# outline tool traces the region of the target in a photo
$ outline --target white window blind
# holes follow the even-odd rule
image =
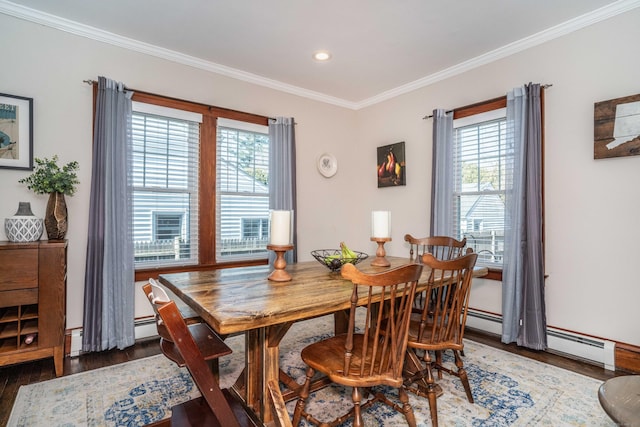
[[[467,245],[479,255],[477,263],[484,266],[501,267],[504,248],[505,206],[505,191],[507,168],[512,167],[511,153],[506,146],[506,128],[505,109],[500,109],[454,121],[454,167],[455,187],[453,200],[454,206],[454,235],[467,239]]]
[[[138,268],[193,264],[198,263],[198,195],[200,115],[184,111],[138,103],[134,103],[132,130],[133,231],[135,263]]]
[[[221,261],[263,258],[267,256],[266,246],[269,241],[264,230],[268,230],[269,191],[268,182],[269,158],[269,140],[267,127],[249,123],[219,118],[217,122],[217,184],[216,192],[217,196],[216,239],[216,258]]]

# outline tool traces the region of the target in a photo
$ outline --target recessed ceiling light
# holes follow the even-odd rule
[[[317,61],[323,62],[328,60],[331,59],[331,55],[330,52],[326,51],[318,51],[313,54],[313,58]]]

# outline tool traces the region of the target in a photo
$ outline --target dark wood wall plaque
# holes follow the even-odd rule
[[[628,156],[640,154],[640,94],[594,103],[594,159]]]

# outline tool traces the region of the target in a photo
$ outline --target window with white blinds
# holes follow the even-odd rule
[[[132,121],[132,144],[133,228],[134,250],[136,268],[144,268],[192,264],[198,264],[198,193],[200,125],[202,120],[200,115],[179,110],[134,102]]]
[[[269,209],[269,190],[268,183],[269,161],[269,144],[268,127],[229,119],[217,118],[217,179],[216,258],[220,261],[226,261],[261,258],[265,258],[267,254]]]
[[[505,108],[454,120],[454,151],[453,160],[455,182],[454,205],[454,233],[459,239],[466,238],[468,246],[478,253],[478,265],[501,268],[504,245],[505,211],[505,187],[508,167],[512,167],[512,152],[506,148],[506,127]]]

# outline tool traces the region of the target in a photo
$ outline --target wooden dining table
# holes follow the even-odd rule
[[[351,281],[343,278],[339,272],[333,272],[315,260],[288,264],[285,269],[293,279],[287,282],[268,281],[270,266],[256,266],[165,274],[159,275],[159,280],[194,311],[221,336],[238,333],[245,333],[245,369],[232,388],[265,424],[273,419],[269,406],[264,396],[268,395],[267,385],[270,380],[282,380],[291,388],[296,387],[295,383],[284,378],[279,366],[279,343],[294,322],[329,314],[335,314],[335,327],[337,332],[345,330],[347,313],[353,288]],[[411,262],[408,258],[388,256],[390,267],[376,267],[371,265],[371,259],[366,259],[357,265],[360,270],[367,273],[381,272]],[[486,269],[476,269],[474,276],[486,275]],[[425,268],[422,275],[426,279],[430,271]]]

